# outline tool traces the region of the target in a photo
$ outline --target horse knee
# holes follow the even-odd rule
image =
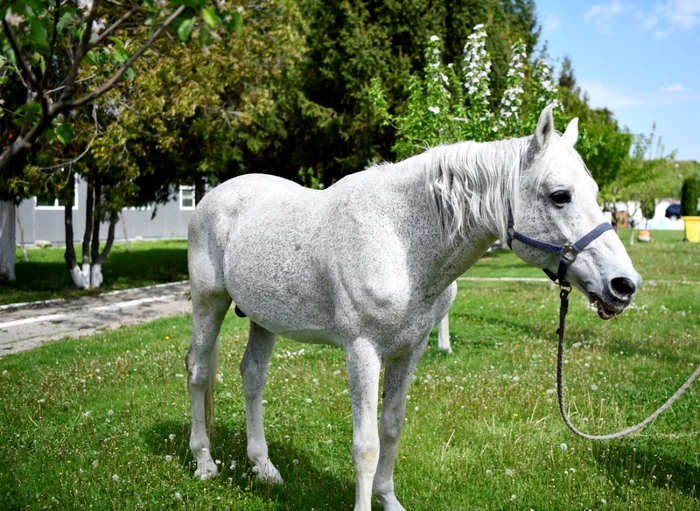
[[[400,424],[388,424],[384,423],[386,424],[382,424],[381,433],[381,437],[382,441],[390,442],[390,443],[394,444],[398,443],[401,434],[402,428]]]
[[[209,371],[210,362],[206,363],[202,360],[197,360],[197,358],[194,354],[191,349],[187,352],[186,361],[186,365],[188,376],[188,387],[201,390],[206,388],[209,383],[210,375],[210,369]]]
[[[355,441],[352,448],[353,460],[355,470],[359,472],[374,471],[376,468],[379,456],[379,442],[375,440],[371,440],[369,441]]]

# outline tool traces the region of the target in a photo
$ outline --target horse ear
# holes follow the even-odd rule
[[[535,153],[540,151],[546,144],[554,131],[554,122],[552,112],[552,105],[548,105],[543,110],[540,115],[533,139],[533,148]]]
[[[575,146],[578,138],[578,117],[571,120],[562,136],[562,138],[573,146]]]

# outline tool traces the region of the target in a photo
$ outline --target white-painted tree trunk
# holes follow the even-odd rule
[[[93,264],[91,268],[91,275],[90,284],[92,288],[100,288],[103,278],[101,271],[101,264]]]
[[[85,288],[89,288],[90,287],[91,277],[91,265],[88,263],[83,262],[82,269],[82,275],[83,281],[85,284]]]
[[[451,346],[449,334],[449,315],[445,315],[445,316],[440,322],[438,326],[438,349],[449,353],[453,353]]]
[[[0,201],[0,279],[5,279],[11,281],[16,279],[15,273],[16,251],[15,247],[16,243],[16,223],[15,206],[13,202],[9,201]]]
[[[87,289],[88,287],[87,282],[84,277],[84,275],[79,266],[75,265],[70,271],[71,276],[76,288],[81,289]]]

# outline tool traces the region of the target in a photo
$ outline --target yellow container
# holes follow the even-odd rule
[[[689,242],[696,243],[700,243],[700,216],[683,216],[685,231],[685,237]]]

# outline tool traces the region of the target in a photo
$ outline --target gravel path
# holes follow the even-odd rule
[[[146,322],[159,318],[192,311],[188,294],[189,288],[189,281],[173,283],[111,292],[92,297],[84,297],[74,300],[52,300],[0,306],[0,357],[6,355],[40,346],[47,341],[90,335],[103,330],[117,328],[124,325]]]

